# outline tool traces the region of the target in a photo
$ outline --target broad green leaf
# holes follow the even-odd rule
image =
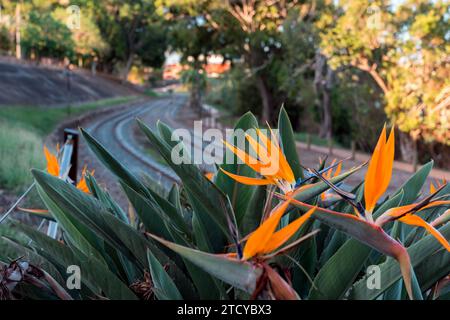
[[[279,114],[278,123],[278,127],[281,143],[282,148],[288,162],[294,174],[296,180],[304,178],[303,171],[300,165],[300,160],[298,154],[293,131],[291,123],[288,115],[284,107],[282,107]]]
[[[400,279],[392,286],[385,293],[383,297],[384,300],[401,300],[402,298],[403,281]],[[403,236],[402,228],[402,224],[398,221],[395,221],[391,230],[390,235],[395,239],[401,240]],[[387,259],[393,259],[389,257],[388,257]],[[403,244],[403,241],[399,241],[402,242]]]
[[[424,292],[429,289],[441,279],[448,275],[450,271],[450,253],[445,250],[445,248],[440,248],[437,252],[415,267],[415,271],[417,279],[420,284],[422,292]]]
[[[207,253],[172,243],[164,240],[155,236],[152,237],[159,241],[168,247],[215,277],[237,288],[245,291],[251,293],[255,290],[257,281],[262,273],[262,269],[247,262],[243,261],[239,261],[222,255],[218,255]]]
[[[181,202],[181,198],[179,186],[176,184],[174,184],[171,189],[170,188],[169,194],[167,199],[170,204],[174,207],[175,207],[180,217],[183,217],[183,208]]]
[[[203,210],[197,210],[198,217],[208,229],[212,238],[214,238],[214,247],[219,248],[224,246],[228,243],[222,235],[226,235],[230,241],[233,237],[230,234],[227,220],[227,216],[230,218],[234,216],[233,210],[230,205],[228,200],[224,194],[211,182],[205,177],[197,166],[193,164],[174,164],[171,159],[171,154],[172,150],[168,141],[164,141],[143,123],[138,120],[138,124],[149,139],[152,144],[158,151],[183,182],[183,185],[187,193],[191,194],[192,200],[191,205],[201,207]],[[167,132],[171,132],[170,128],[159,122],[158,127],[160,131],[166,132],[165,136],[169,136]]]
[[[380,245],[391,243],[393,242],[387,235],[364,222],[356,223],[356,219],[347,219],[346,223],[343,218],[340,224],[335,224],[339,218],[331,219],[332,215],[327,215],[327,213],[322,213],[319,219],[325,223],[355,238],[347,240],[343,246],[330,258],[320,270],[314,280],[315,287],[311,288],[309,299],[339,299],[343,297],[354,281],[369,257],[371,251],[371,247],[378,247],[377,249],[381,251]],[[388,209],[399,205],[402,198],[403,194],[401,193],[395,197],[385,202],[375,213],[375,217]]]
[[[66,283],[61,273],[50,261],[36,253],[30,248],[20,244],[14,239],[3,236],[4,237],[0,237],[0,250],[3,254],[7,254],[13,252],[15,256],[8,257],[12,260],[22,257],[24,257],[20,260],[26,261],[45,270],[57,281],[62,285]]]
[[[98,184],[95,178],[91,175],[87,173],[86,180],[87,184],[93,196],[99,200],[103,205],[106,208],[113,214],[124,222],[129,223],[129,219],[127,215],[117,203],[111,198],[110,194],[101,188]]]
[[[176,263],[168,258],[156,245],[153,241],[148,240],[135,229],[118,218],[102,207],[98,200],[78,190],[74,186],[41,171],[33,170],[33,174],[37,183],[43,190],[58,206],[62,210],[68,215],[72,215],[74,219],[78,219],[84,225],[94,232],[106,242],[126,257],[141,274],[147,265],[147,259],[146,252],[148,247],[161,263],[171,265],[176,276],[180,278],[187,285],[179,286],[185,296],[191,296],[189,283],[182,271],[178,268]]]
[[[355,283],[350,292],[350,299],[360,299],[367,300],[376,298],[390,287],[401,278],[401,273],[398,264],[394,260],[389,260],[380,265],[380,271],[382,275],[380,289],[368,289],[366,285],[366,276],[356,283]],[[411,260],[412,267],[420,269],[419,265],[424,262],[433,257],[438,251],[442,249],[441,245],[432,235],[428,235],[408,248],[408,252]],[[450,224],[448,224],[439,229],[439,230],[446,239],[450,238]],[[450,272],[450,265],[447,263],[447,270],[444,266],[445,275]],[[425,271],[430,273],[434,272],[433,268],[432,268]],[[440,264],[437,269],[442,268]],[[449,255],[446,251],[444,254]],[[417,278],[421,279],[422,275]]]
[[[159,300],[183,300],[183,298],[178,290],[178,289],[173,281],[156,258],[151,252],[150,250],[147,250],[148,265],[150,270],[153,287],[155,294]]]
[[[103,164],[114,174],[121,179],[127,183],[130,187],[139,192],[146,195],[146,189],[144,185],[136,178],[136,176],[127,169],[107,150],[103,146],[103,145],[99,142],[86,131],[81,128],[80,130],[89,147]]]
[[[417,172],[402,185],[392,196],[399,194],[402,190],[404,194],[402,201],[400,205],[405,205],[413,203],[419,195],[420,191],[425,183],[427,178],[431,171],[435,162],[431,161],[421,167]]]
[[[250,201],[249,202],[249,206],[247,212],[244,217],[240,225],[240,229],[244,235],[250,234],[252,232],[260,225],[263,213],[266,200],[266,196],[267,190],[265,186],[256,189]]]
[[[59,224],[60,227],[65,231],[65,235],[70,239],[71,243],[77,247],[84,254],[89,257],[95,258],[100,263],[107,265],[103,257],[90,242],[89,240],[94,241],[98,246],[98,242],[95,236],[91,232],[87,230],[75,219],[69,215],[66,215],[65,212],[60,209],[53,200],[49,198],[38,184],[37,189],[39,194],[44,203]],[[90,232],[89,236],[90,240],[83,235]],[[83,229],[84,233],[80,232],[81,229]]]
[[[123,182],[122,188],[126,194],[128,199],[134,208],[137,215],[143,224],[146,231],[164,238],[168,240],[170,236],[168,232],[166,223],[169,224],[175,224],[171,219],[166,216],[159,206],[155,206],[155,204],[149,201],[140,194],[136,192],[131,188],[124,183]],[[181,231],[179,228],[177,231]]]
[[[37,253],[48,259],[54,259],[59,265],[67,267],[71,265],[78,265],[82,271],[81,281],[93,291],[99,294],[103,292],[107,298],[111,299],[126,300],[133,300],[137,299],[133,292],[118,278],[106,267],[99,263],[95,259],[91,259],[83,254],[75,255],[69,248],[58,241],[51,238],[42,233],[15,221],[12,226],[24,233],[33,241],[32,246],[36,249]]]
[[[107,211],[100,203],[97,199],[80,191],[70,184],[39,170],[31,170],[37,183],[45,193],[65,214],[74,217],[71,219],[79,221],[102,238],[115,248],[120,251],[141,270],[145,269],[146,263],[146,248],[149,242],[134,229]]]
[[[182,256],[183,261],[190,276],[199,294],[200,299],[204,300],[215,300],[222,299],[226,298],[226,293],[221,284],[216,278],[214,278],[208,273]],[[191,246],[188,242],[177,233],[173,233],[172,237],[175,243],[187,247]]]

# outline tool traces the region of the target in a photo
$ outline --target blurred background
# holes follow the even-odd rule
[[[225,126],[247,111],[253,111],[263,123],[274,124],[282,104],[288,110],[298,141],[323,146],[332,145],[346,149],[355,148],[363,152],[371,152],[383,124],[395,125],[398,135],[396,158],[410,164],[424,163],[433,157],[436,167],[450,169],[450,6],[447,0],[397,0],[393,1],[331,0],[292,1],[276,0],[84,0],[0,0],[0,190],[6,198],[24,188],[31,180],[28,169],[32,167],[43,167],[42,145],[47,136],[66,119],[100,108],[129,103],[145,97],[157,97],[161,92],[185,95],[190,112],[202,112],[205,104],[221,113],[218,119]]]

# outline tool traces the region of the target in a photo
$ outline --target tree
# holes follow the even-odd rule
[[[397,7],[392,7],[388,1],[378,0],[369,2],[361,1],[341,1],[339,10],[329,21],[329,28],[323,29],[321,46],[334,68],[345,66],[356,68],[369,74],[384,95],[385,101],[385,111],[390,120],[404,133],[401,137],[401,148],[404,159],[411,160],[417,156],[417,142],[420,138],[450,144],[450,140],[437,129],[438,117],[450,119],[450,111],[447,107],[436,112],[435,108],[439,94],[448,85],[450,77],[449,65],[450,47],[448,35],[449,25],[449,6],[443,1],[410,0],[404,2]]]
[[[214,1],[169,0],[168,0],[161,0],[157,2],[158,13],[165,19],[168,30],[169,46],[171,50],[181,53],[181,63],[187,65],[189,70],[184,71],[182,80],[188,87],[190,94],[190,107],[201,112],[202,104],[202,94],[206,86],[206,76],[203,69],[209,55],[218,50],[224,45],[220,42],[218,29],[212,27],[208,18],[211,13],[215,13],[216,5]]]
[[[25,28],[24,27],[23,34],[22,45],[29,56],[32,53],[38,57],[44,57],[63,58],[67,57],[72,58],[74,57],[74,49],[75,45],[73,41],[71,32],[66,25],[56,19],[48,12],[42,12],[35,10],[30,10]]]
[[[165,28],[161,28],[160,20],[155,13],[155,6],[153,0],[126,1],[118,0],[106,0],[102,1],[94,2],[95,18],[100,29],[103,37],[108,42],[110,49],[107,54],[103,58],[107,64],[113,66],[119,63],[123,65],[121,75],[122,79],[126,80],[134,62],[138,59],[146,65],[153,67],[160,67],[164,61],[164,54],[166,50]]]
[[[290,11],[295,11],[304,18],[308,16],[312,11],[313,5],[297,1],[275,0],[226,0],[224,9],[233,19],[236,26],[229,28],[226,24],[222,27],[237,35],[233,38],[238,42],[236,47],[242,56],[246,66],[254,77],[262,100],[262,109],[261,120],[264,122],[272,120],[275,107],[274,94],[270,87],[267,67],[275,56],[281,52],[281,46],[280,37],[282,33],[284,23],[287,18]]]
[[[108,45],[101,35],[100,31],[94,19],[92,10],[87,6],[82,6],[80,13],[80,23],[79,28],[71,28],[71,35],[74,45],[74,52],[79,61],[78,65],[83,66],[83,60],[88,59],[93,60],[94,58],[105,54],[109,48]],[[62,23],[67,23],[70,14],[65,7],[57,7],[52,15]]]

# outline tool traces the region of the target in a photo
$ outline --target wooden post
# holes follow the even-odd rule
[[[77,169],[78,147],[78,141],[79,135],[77,130],[65,128],[64,131],[64,147],[61,162],[60,169],[62,174],[65,174],[67,172],[67,177],[68,177],[74,185],[77,181]],[[56,240],[58,233],[58,223],[54,221],[49,221],[49,223],[47,231],[47,235],[52,238]],[[70,168],[69,169],[68,173],[66,168]],[[66,177],[63,178],[66,179]]]
[[[351,142],[351,160],[355,160],[356,156],[356,143],[353,139]]]
[[[70,167],[69,171],[68,176],[75,184],[77,180],[77,174],[78,154],[78,150],[79,134],[77,130],[71,129],[66,128],[64,131],[64,142],[65,142],[69,139],[70,139],[73,147],[72,154],[70,160]]]
[[[308,133],[306,137],[307,143],[307,150],[310,150],[311,148],[311,134]]]
[[[329,155],[333,155],[333,143],[332,138],[328,138],[328,149],[329,149],[328,151]]]
[[[418,168],[418,157],[417,152],[414,152],[413,159],[413,172],[416,172]]]
[[[17,3],[16,5],[15,16],[15,30],[16,50],[16,58],[20,60],[22,58],[21,45],[21,29],[20,31],[21,25],[21,3]]]
[[[413,158],[413,172],[416,172],[418,168],[418,142],[416,138],[413,138],[414,147]]]

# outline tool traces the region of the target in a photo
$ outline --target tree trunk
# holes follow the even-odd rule
[[[196,111],[202,116],[201,113],[202,109],[201,92],[199,85],[197,83],[193,83],[190,92],[190,101],[189,99],[190,108]]]
[[[409,163],[413,163],[418,160],[417,159],[418,155],[417,146],[417,142],[410,134],[399,131],[400,149],[403,162],[404,161]]]
[[[133,63],[134,59],[134,54],[132,53],[130,53],[127,60],[125,67],[122,74],[122,81],[125,82],[127,81],[129,73]]]
[[[262,106],[261,121],[264,123],[270,123],[272,114],[273,103],[273,99],[271,94],[264,80],[260,75],[256,75],[256,82],[260,95],[262,102]]]
[[[322,114],[321,121],[319,136],[323,138],[330,139],[332,136],[332,120],[331,97],[331,92],[333,85],[333,79],[334,73],[332,69],[328,66],[327,62],[326,57],[319,52],[316,53],[315,73],[315,77],[314,81],[315,85],[316,93],[319,98],[321,105]]]

